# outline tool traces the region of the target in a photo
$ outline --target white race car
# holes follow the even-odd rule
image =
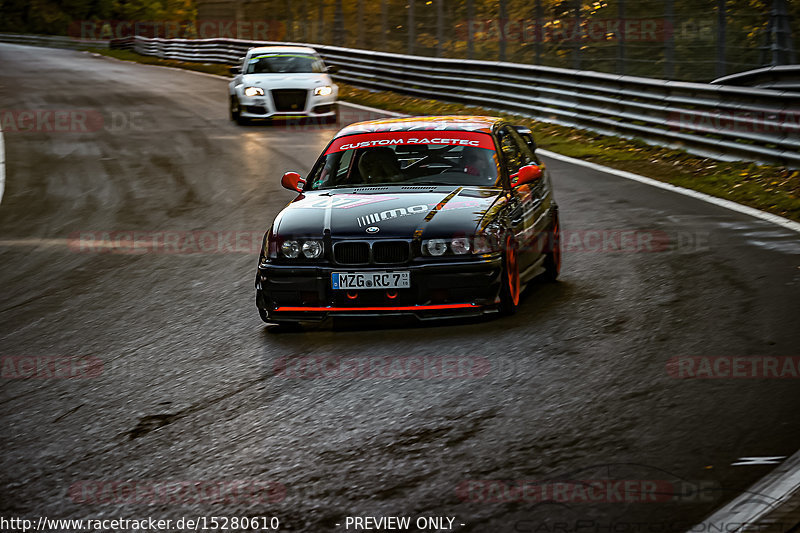
[[[266,46],[249,49],[240,66],[231,67],[231,72],[237,75],[229,84],[230,118],[240,124],[244,124],[253,119],[291,118],[309,117],[335,123],[337,116],[336,102],[338,95],[338,86],[334,84],[329,75],[331,68],[327,67],[313,48],[294,46]]]

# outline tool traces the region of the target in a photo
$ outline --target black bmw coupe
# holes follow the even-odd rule
[[[370,121],[353,124],[341,130],[327,146],[306,179],[291,171],[282,177],[283,186],[299,195],[279,213],[264,238],[255,284],[257,308],[263,320],[272,323],[320,321],[330,316],[411,315],[423,320],[496,312],[513,314],[519,305],[521,289],[536,277],[555,281],[560,271],[560,252],[558,210],[547,171],[535,154],[536,145],[529,130],[492,117],[464,116],[439,116]]]

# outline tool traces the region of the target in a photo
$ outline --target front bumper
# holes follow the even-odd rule
[[[502,258],[498,256],[464,261],[454,261],[406,265],[395,267],[379,267],[359,268],[325,265],[301,265],[267,264],[259,267],[256,279],[256,304],[268,321],[321,321],[331,316],[413,316],[421,320],[473,316],[496,311],[502,274]],[[337,290],[331,289],[331,273],[336,272],[364,272],[408,269],[411,279],[411,288],[392,291],[378,289],[355,291]]]
[[[313,117],[324,118],[332,118],[336,116],[336,104],[339,90],[335,90],[331,95],[321,96],[313,96],[313,89],[308,89],[304,107],[288,110],[278,110],[270,89],[265,90],[265,96],[245,97],[241,89],[237,89],[241,117],[254,119],[285,118]]]

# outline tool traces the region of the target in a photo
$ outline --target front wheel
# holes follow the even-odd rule
[[[511,236],[507,236],[505,243],[505,250],[503,264],[503,272],[501,281],[500,300],[500,312],[505,315],[511,315],[515,314],[518,308],[520,299],[520,282],[519,269],[517,259],[517,250]]]
[[[240,109],[239,105],[238,100],[235,96],[230,96],[229,103],[229,112],[230,120],[238,122],[240,115]]]
[[[231,120],[235,121],[238,125],[243,126],[249,124],[249,120],[241,115],[241,107],[237,97],[235,96],[231,96],[230,103],[230,116]]]
[[[338,105],[335,105],[335,114],[332,116],[327,118],[326,121],[329,124],[338,124],[340,116],[339,109]]]

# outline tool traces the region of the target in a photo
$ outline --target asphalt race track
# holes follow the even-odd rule
[[[512,317],[431,324],[347,321],[294,331],[263,325],[255,311],[253,282],[260,239],[273,217],[293,196],[278,183],[284,171],[306,172],[338,126],[280,124],[239,127],[227,120],[225,80],[194,73],[127,63],[79,52],[1,44],[0,49],[0,110],[4,110],[7,179],[0,209],[0,353],[3,376],[0,380],[0,516],[83,518],[279,517],[281,531],[346,531],[346,517],[451,517],[454,532],[583,532],[684,531],[771,471],[775,464],[731,466],[742,457],[792,456],[800,443],[800,381],[790,378],[677,379],[675,357],[800,356],[800,238],[790,230],[677,194],[556,161],[550,162],[566,240],[561,282],[528,286],[519,313]],[[431,364],[478,364],[480,372],[390,378],[329,373],[312,379],[283,371],[310,358],[402,362],[416,356]],[[200,495],[186,487],[226,487],[238,483],[261,490],[216,497]],[[51,110],[27,130],[21,112]],[[133,250],[113,244],[134,231],[141,246]],[[48,373],[48,362],[91,365]],[[344,109],[344,119],[370,118],[361,111]],[[602,494],[575,489],[600,484]]]

